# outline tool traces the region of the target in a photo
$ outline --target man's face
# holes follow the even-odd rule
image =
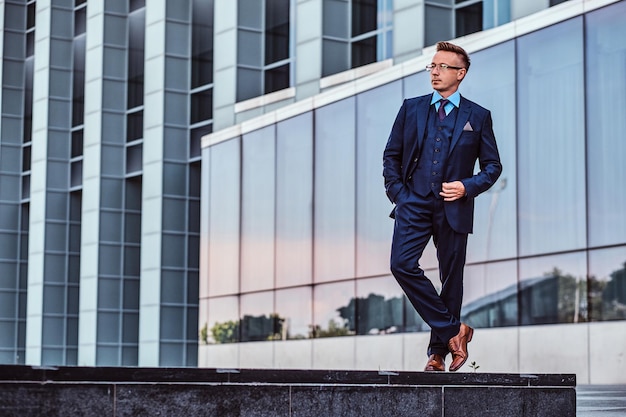
[[[443,97],[447,97],[456,91],[466,72],[462,58],[456,53],[448,51],[438,51],[434,56],[432,62],[435,66],[430,72],[431,84],[434,90],[440,93]],[[443,70],[440,66],[442,63],[452,67],[458,67],[463,69],[456,69],[448,68]]]

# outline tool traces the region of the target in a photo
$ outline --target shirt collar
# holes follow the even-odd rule
[[[461,96],[458,90],[451,95],[447,98],[451,104],[458,108],[460,103],[460,98]],[[436,91],[434,91],[432,96],[431,103],[431,105],[435,103],[444,98]]]

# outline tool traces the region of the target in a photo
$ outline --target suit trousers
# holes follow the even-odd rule
[[[463,292],[463,272],[466,258],[467,234],[454,231],[449,224],[444,209],[444,204],[448,204],[431,192],[427,197],[421,196],[404,186],[398,195],[396,203],[394,231],[391,252],[391,271],[414,308],[431,329],[431,335],[427,355],[436,353],[445,357],[448,352],[447,344],[450,339],[458,334],[460,327],[460,317]],[[436,248],[441,286],[440,294],[421,268],[419,262],[425,248],[432,236]]]

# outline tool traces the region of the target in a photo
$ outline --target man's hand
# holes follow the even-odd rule
[[[460,181],[454,181],[452,182],[446,182],[442,183],[442,190],[439,194],[443,197],[444,201],[454,201],[459,199],[465,196],[465,188],[464,184]]]

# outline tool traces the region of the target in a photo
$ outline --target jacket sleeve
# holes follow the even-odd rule
[[[405,99],[397,115],[391,130],[383,155],[383,173],[385,188],[387,196],[392,203],[396,203],[396,198],[403,186],[403,166],[402,164],[404,152],[404,127],[406,115],[406,108],[407,102]]]
[[[502,171],[502,167],[493,129],[491,114],[487,111],[487,115],[483,118],[483,122],[481,129],[480,146],[478,156],[480,171],[469,178],[462,180],[465,186],[467,197],[472,198],[489,189],[498,179]]]

